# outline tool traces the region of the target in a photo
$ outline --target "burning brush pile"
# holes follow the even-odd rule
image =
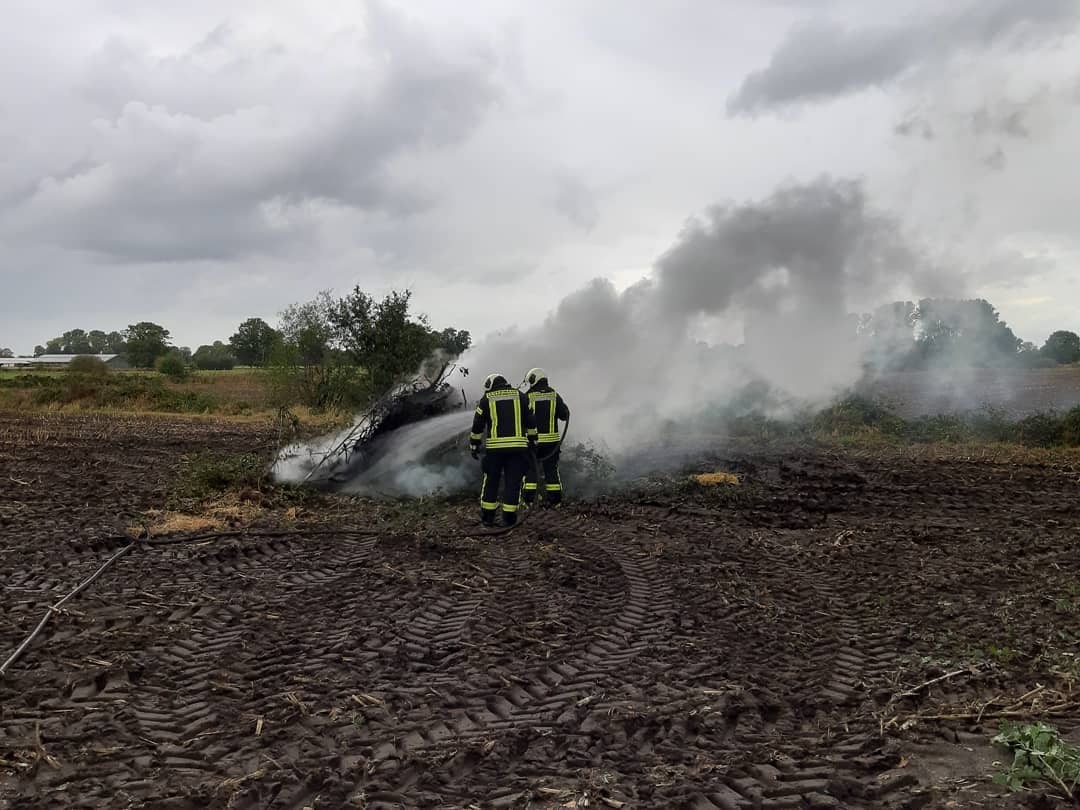
[[[345,431],[308,443],[293,444],[281,450],[273,469],[274,479],[284,483],[302,483],[327,490],[357,494],[377,494],[395,496],[417,496],[440,492],[455,492],[469,486],[477,474],[467,452],[467,439],[472,417],[464,391],[449,382],[456,375],[467,375],[467,370],[448,363],[432,376],[421,375],[383,395]]]

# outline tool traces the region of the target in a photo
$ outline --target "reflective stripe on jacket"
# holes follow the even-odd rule
[[[529,439],[537,439],[537,430],[533,414],[527,396],[513,387],[488,391],[479,402],[475,412],[470,438],[470,444],[475,447],[479,445],[486,429],[488,433],[486,444],[487,450],[516,449],[524,449],[528,447]]]

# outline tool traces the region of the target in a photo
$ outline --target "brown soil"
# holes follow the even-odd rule
[[[696,470],[739,473],[740,486],[644,485],[635,492],[536,514],[512,534],[472,539],[473,502],[386,504],[322,497],[290,511],[270,494],[260,525],[377,528],[373,536],[250,537],[135,549],[54,619],[46,632],[0,683],[0,807],[304,808],[489,807],[825,808],[1016,807],[991,784],[995,712],[1042,686],[1013,710],[1051,718],[1066,733],[1080,727],[1080,708],[1072,702],[1080,613],[1077,468],[880,452],[872,458],[793,450],[701,458]],[[182,456],[199,451],[242,452],[268,439],[258,427],[163,419],[0,416],[1,654],[5,659],[52,603],[100,565],[128,528],[165,503]],[[1030,794],[1027,807],[1055,807],[1054,799]],[[972,715],[961,719],[918,720],[918,714]]]

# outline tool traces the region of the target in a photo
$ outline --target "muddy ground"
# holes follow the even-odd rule
[[[686,808],[1055,807],[1055,799],[1033,794],[1007,798],[989,780],[1004,753],[989,745],[1001,715],[1046,717],[1067,733],[1080,727],[1080,707],[1073,698],[1080,627],[1080,470],[1071,466],[898,450],[844,453],[812,448],[762,451],[730,449],[697,457],[697,469],[736,472],[740,486],[705,488],[669,480],[644,482],[627,492],[536,514],[509,536],[468,537],[475,518],[473,502],[391,504],[255,493],[257,524],[293,533],[134,549],[54,618],[47,631],[0,683],[0,807],[300,808],[625,807]],[[272,439],[261,427],[189,420],[0,415],[0,656],[6,658],[53,603],[124,543],[115,536],[169,501],[192,453],[241,453]],[[371,536],[303,534],[314,528],[371,530]]]

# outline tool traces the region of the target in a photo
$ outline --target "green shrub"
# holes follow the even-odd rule
[[[215,410],[217,403],[210,395],[187,391],[177,391],[165,386],[161,378],[142,375],[114,375],[104,378],[93,378],[82,375],[68,375],[64,377],[45,378],[45,383],[36,385],[32,398],[35,403],[41,405],[70,405],[77,404],[83,407],[128,410],[141,410],[174,413],[201,413]]]
[[[876,429],[892,432],[897,430],[901,420],[875,401],[861,396],[850,396],[820,411],[813,419],[813,426],[816,431],[832,434],[847,434],[870,429]]]
[[[923,416],[907,421],[898,432],[905,440],[917,443],[957,443],[971,440],[973,434],[970,422],[964,416],[948,414],[933,416]]]
[[[1048,414],[1035,414],[1021,420],[1017,425],[1018,437],[1020,443],[1031,446],[1049,447],[1061,445],[1063,436],[1063,422],[1061,418]]]
[[[188,374],[188,367],[182,355],[177,352],[171,352],[158,358],[155,363],[156,370],[163,375],[175,381],[179,381],[185,379]]]
[[[1061,442],[1068,446],[1080,446],[1080,406],[1077,406],[1065,413],[1061,420],[1062,426]]]
[[[108,375],[110,370],[107,364],[99,358],[89,355],[81,355],[72,359],[65,369],[69,374],[78,374],[90,377],[102,378]]]

